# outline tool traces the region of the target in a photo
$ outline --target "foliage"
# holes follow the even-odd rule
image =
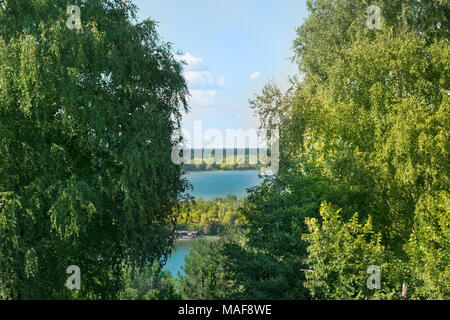
[[[199,198],[192,202],[186,203],[181,206],[180,213],[177,224],[177,229],[180,230],[199,231],[202,235],[216,235],[238,229],[240,224],[239,208],[241,203],[236,196],[229,195],[224,198],[219,197],[209,200],[204,200],[203,198]]]
[[[116,298],[120,289],[123,265],[139,267],[162,259],[169,253],[176,216],[176,207],[185,188],[185,182],[181,177],[181,168],[171,163],[170,152],[174,144],[171,133],[179,128],[181,113],[186,107],[187,88],[182,73],[182,65],[174,58],[170,45],[159,40],[154,21],[147,20],[134,25],[136,11],[133,5],[125,6],[118,0],[74,1],[81,8],[82,30],[67,29],[67,1],[59,0],[6,1],[0,13],[0,267],[1,295],[11,299]],[[65,287],[67,267],[74,264],[81,268],[82,286],[80,291],[72,293]]]
[[[278,128],[280,132],[280,172],[251,191],[242,209],[243,225],[247,239],[245,244],[232,247],[227,254],[229,273],[243,288],[244,298],[278,299],[282,298],[301,299],[311,295],[316,298],[401,298],[399,291],[404,282],[409,284],[408,296],[420,298],[448,298],[448,268],[444,262],[449,253],[447,223],[448,211],[436,197],[443,192],[448,194],[450,166],[448,161],[450,149],[450,107],[448,91],[450,87],[450,50],[448,44],[448,1],[375,1],[316,0],[307,2],[311,13],[299,30],[293,45],[302,76],[291,80],[291,88],[284,93],[273,83],[267,83],[260,95],[250,102],[265,128]],[[371,295],[361,287],[367,262],[378,261],[382,264],[387,259],[396,263],[383,267],[383,291]],[[381,6],[383,19],[382,30],[369,30],[365,24],[367,7],[373,4]],[[324,218],[332,215],[331,209],[319,209],[323,202],[332,203],[334,208],[340,208],[335,232]],[[301,291],[305,282],[301,269],[313,269],[310,264],[321,267],[314,280],[306,279],[308,292]],[[305,233],[307,220],[312,228],[311,234],[325,240],[310,243],[310,251],[306,251],[307,243],[300,237]],[[319,252],[327,254],[326,266],[320,264]],[[434,222],[431,227],[424,227],[427,220]],[[333,245],[344,248],[340,255]],[[356,211],[362,226],[353,216]],[[355,233],[349,233],[347,228],[355,228]],[[351,253],[353,247],[356,251],[354,258]]]
[[[304,299],[309,298],[309,294],[302,284],[304,280],[304,274],[298,270],[305,268],[304,257],[298,253],[305,250],[305,245],[300,236],[306,229],[303,223],[303,219],[314,212],[313,192],[310,193],[311,198],[306,198],[300,203],[293,189],[304,189],[306,185],[289,184],[286,176],[283,185],[281,181],[282,177],[278,177],[273,180],[266,180],[261,186],[252,189],[241,210],[243,221],[245,241],[227,243],[224,250],[227,261],[227,273],[242,289],[235,298],[242,299]]]
[[[410,282],[415,289],[412,298],[417,299],[450,299],[450,270],[449,266],[450,256],[450,194],[447,192],[442,192],[433,196],[429,194],[420,200],[416,210],[414,229],[409,242],[406,246],[406,250],[410,258],[413,278]]]
[[[183,169],[186,171],[218,171],[218,170],[222,171],[245,170],[255,170],[260,168],[260,165],[251,164],[245,163],[240,164],[236,163],[232,164],[221,163],[223,164],[215,163],[210,164],[204,162],[198,163],[198,159],[194,159],[192,164],[183,164]]]
[[[135,270],[134,272],[130,269],[125,271],[124,282],[124,288],[120,294],[120,300],[179,300],[180,298],[176,289],[176,280],[168,270],[162,271],[161,267],[157,261],[151,266],[146,266],[139,271]]]
[[[340,300],[345,299],[389,299],[399,294],[399,288],[395,288],[397,284],[390,279],[385,277],[392,274],[391,269],[397,261],[388,259],[387,249],[382,245],[381,233],[374,234],[370,217],[364,225],[358,223],[358,215],[356,214],[346,222],[342,221],[339,210],[335,211],[329,204],[324,203],[320,210],[321,222],[314,218],[305,219],[310,233],[304,235],[303,239],[309,243],[307,250],[308,254],[307,263],[310,269],[306,271],[306,280],[304,284],[310,291],[314,299]],[[372,265],[379,266],[382,279],[381,291],[367,288],[366,281],[368,277],[367,268]]]
[[[180,293],[184,299],[195,300],[213,300],[226,299],[232,296],[234,292],[238,290],[235,286],[233,282],[226,279],[225,265],[226,261],[222,252],[224,244],[230,239],[226,237],[218,240],[199,240],[192,248],[189,255],[185,259],[185,264],[182,268],[186,275],[178,274]]]
[[[250,153],[259,154],[257,153],[263,151],[259,149],[251,149],[247,148],[243,149],[236,148],[234,149],[222,149],[222,158],[216,157],[216,149],[213,149],[208,156],[208,150],[192,149],[190,151],[191,155],[191,159],[189,163],[183,163],[183,169],[187,171],[198,171],[221,170],[253,170],[260,169],[263,165],[258,161],[252,160],[258,163],[250,163]],[[232,153],[234,156],[227,155],[227,153]],[[199,152],[201,156],[198,157]]]

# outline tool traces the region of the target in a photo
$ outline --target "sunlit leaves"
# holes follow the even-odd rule
[[[67,28],[67,1],[28,0],[24,1],[8,1],[6,9],[0,13],[0,191],[3,196],[0,201],[0,252],[1,260],[0,279],[8,284],[0,289],[7,298],[23,299],[68,298],[115,298],[120,290],[123,265],[140,266],[163,259],[169,253],[177,212],[176,207],[186,184],[181,178],[181,168],[170,161],[170,151],[173,147],[172,132],[180,127],[181,113],[186,107],[187,87],[182,75],[182,67],[173,56],[170,45],[159,40],[154,21],[146,20],[138,24],[134,22],[135,6],[124,6],[122,1],[110,0],[78,1],[83,24],[80,30]],[[73,264],[80,266],[83,276],[81,292],[72,293],[64,287],[66,267]]]

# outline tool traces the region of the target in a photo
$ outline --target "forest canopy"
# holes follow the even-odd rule
[[[76,1],[82,13],[82,20],[79,26],[70,27],[67,1],[59,0],[2,1],[0,15],[0,298],[15,299],[117,298],[122,286],[123,266],[136,268],[154,262],[163,262],[171,249],[178,205],[186,186],[180,167],[171,161],[170,152],[174,145],[171,134],[180,127],[181,111],[187,111],[187,86],[182,74],[183,65],[175,59],[170,45],[159,39],[154,21],[148,19],[136,24],[136,7],[118,0],[100,0]],[[66,288],[66,268],[72,264],[80,267],[83,279],[81,290],[71,291]]]

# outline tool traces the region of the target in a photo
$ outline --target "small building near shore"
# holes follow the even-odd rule
[[[198,236],[198,231],[176,231],[176,235],[177,239],[196,239]]]

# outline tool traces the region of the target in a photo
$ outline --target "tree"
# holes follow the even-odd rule
[[[180,213],[177,223],[177,229],[182,230],[193,230],[198,231],[205,235],[216,235],[238,229],[240,223],[240,219],[238,210],[241,203],[235,196],[230,196],[230,195],[223,198],[218,197],[208,200],[201,198],[181,206]]]
[[[235,287],[234,282],[227,280],[226,276],[225,265],[226,261],[223,252],[224,244],[231,240],[227,237],[217,240],[199,240],[191,249],[189,256],[185,256],[185,264],[182,268],[186,275],[178,274],[178,278],[180,293],[183,299],[196,300],[211,300],[228,299],[234,295],[239,289]]]
[[[442,192],[433,196],[429,195],[425,196],[420,200],[416,210],[414,229],[409,242],[405,248],[410,258],[411,272],[412,277],[408,280],[410,289],[409,296],[415,299],[437,299],[446,300],[450,299],[450,270],[448,262],[450,258],[450,196],[448,192]]]
[[[324,203],[320,210],[322,223],[314,218],[305,219],[309,230],[308,234],[303,235],[303,239],[309,243],[307,263],[310,269],[306,270],[306,280],[304,284],[311,292],[314,299],[340,300],[359,299],[389,299],[399,295],[400,286],[396,286],[389,277],[396,265],[394,261],[389,261],[387,250],[382,244],[381,232],[375,235],[370,217],[364,225],[359,224],[357,213],[347,222],[341,220],[340,210],[334,210],[330,204]],[[367,281],[369,277],[367,271],[370,266],[377,266],[380,271],[380,288],[368,288]]]
[[[226,267],[228,279],[236,281],[236,286],[243,288],[233,297],[239,299],[306,299],[311,296],[302,285],[305,274],[299,270],[306,268],[304,261],[306,246],[300,235],[306,232],[306,228],[303,222],[305,217],[314,213],[314,205],[309,198],[300,203],[295,189],[302,189],[306,186],[296,185],[285,175],[281,175],[272,179],[267,179],[261,186],[252,188],[241,209],[241,215],[243,216],[244,240],[234,241],[225,244],[223,252],[227,260]],[[310,190],[311,197],[315,197],[314,191]]]
[[[267,84],[261,94],[250,102],[265,128],[277,127],[280,132],[280,169],[277,176],[266,179],[262,185],[253,189],[242,209],[243,228],[248,239],[245,245],[234,246],[228,255],[230,271],[243,287],[246,298],[263,297],[268,299],[309,297],[301,289],[305,280],[300,270],[309,270],[314,260],[301,237],[307,218],[316,218],[320,225],[325,217],[319,216],[321,203],[328,202],[340,209],[340,217],[355,227],[354,212],[363,223],[369,222],[374,234],[381,234],[380,243],[388,256],[398,262],[401,269],[390,267],[382,274],[390,280],[392,292],[396,292],[403,282],[413,282],[420,287],[417,294],[421,297],[444,297],[447,291],[431,274],[447,275],[448,271],[440,259],[447,256],[437,249],[424,246],[426,237],[417,235],[424,200],[448,191],[450,170],[449,163],[450,137],[448,133],[450,114],[448,89],[450,85],[448,34],[449,1],[378,1],[374,3],[366,1],[308,0],[310,15],[299,29],[294,48],[302,80],[293,79],[291,88],[284,94],[272,83]],[[338,297],[369,298],[368,294],[359,292],[360,284],[350,290],[343,274],[333,280],[329,279],[327,270],[318,281],[333,288],[328,293],[309,291],[315,297],[333,296]],[[380,5],[383,25],[382,30],[371,30],[366,27],[366,9],[371,4]],[[348,257],[344,253],[328,255],[328,267],[343,266]],[[447,235],[441,218],[436,218],[434,231],[438,236],[437,242],[445,244]],[[359,260],[368,261],[372,256],[370,251],[360,247]],[[329,252],[329,242],[316,243],[316,252]],[[412,238],[422,242],[409,252],[405,248]],[[345,246],[352,249],[358,236],[347,236]],[[418,260],[420,250],[426,251],[427,260]],[[432,209],[433,215],[442,217],[442,210]],[[426,274],[417,274],[426,262]],[[347,277],[353,277],[355,270],[347,270]],[[357,272],[362,282],[362,264]],[[431,265],[430,260],[435,254],[438,259]],[[390,292],[377,298],[391,298]]]
[[[177,293],[176,284],[176,280],[167,269],[164,272],[158,262],[156,262],[151,266],[147,266],[140,270],[125,270],[124,283],[124,289],[120,294],[120,298],[123,300],[179,300],[181,296]]]
[[[376,5],[381,9],[382,31],[391,28],[398,30],[405,27],[421,35],[429,45],[436,39],[448,39],[450,20],[449,12],[450,6],[449,2],[444,0],[436,0],[424,1],[416,0],[412,1],[372,0],[353,1],[339,0],[308,0],[307,5],[310,15],[306,20],[297,30],[297,37],[293,42],[295,57],[300,71],[304,73],[307,81],[312,80],[326,81],[329,77],[329,69],[340,56],[343,50],[348,50],[359,34],[363,33],[366,38],[373,39],[379,31],[370,30],[365,26],[368,18],[367,8],[372,5]]]
[[[105,0],[73,1],[81,10],[81,29],[68,29],[67,0],[25,0],[21,1],[2,1],[4,7],[0,12],[0,277],[4,297],[14,299],[86,298],[116,298],[120,289],[123,266],[140,267],[158,260],[163,261],[170,251],[178,203],[187,183],[181,177],[181,168],[171,162],[172,133],[180,127],[181,110],[186,109],[187,86],[182,75],[182,65],[174,58],[170,45],[159,41],[155,21],[147,20],[135,25],[135,7],[120,0]],[[72,294],[65,286],[68,265],[77,265],[81,268],[82,288]]]

